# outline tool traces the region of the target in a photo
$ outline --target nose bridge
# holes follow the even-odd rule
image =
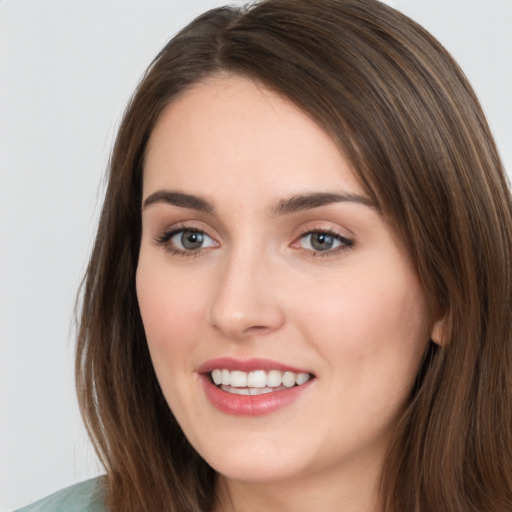
[[[279,328],[283,320],[283,315],[272,282],[273,267],[269,257],[265,250],[257,250],[250,244],[244,244],[233,248],[228,252],[219,268],[219,273],[216,277],[216,287],[212,298],[210,310],[210,323],[226,336],[235,339],[246,337],[251,335],[268,333]]]

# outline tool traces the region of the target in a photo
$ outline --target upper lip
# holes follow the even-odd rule
[[[268,359],[261,358],[241,359],[229,357],[222,357],[207,361],[199,366],[197,370],[198,373],[207,373],[212,371],[215,369],[237,370],[247,372],[258,370],[264,370],[269,371],[271,370],[288,371],[296,373],[313,373],[305,369],[303,369],[276,361]]]

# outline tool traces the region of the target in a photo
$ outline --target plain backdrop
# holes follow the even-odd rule
[[[73,387],[73,311],[76,292],[86,265],[103,193],[103,172],[124,106],[149,62],[172,35],[195,16],[209,8],[226,3],[218,0],[0,0],[0,511],[10,510],[71,484],[102,472],[81,425]],[[391,0],[387,2],[423,24],[451,51],[468,76],[482,102],[509,173],[512,167],[512,0]]]

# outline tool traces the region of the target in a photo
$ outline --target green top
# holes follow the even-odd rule
[[[57,492],[45,498],[23,508],[16,512],[108,512],[105,506],[100,476],[74,485]]]

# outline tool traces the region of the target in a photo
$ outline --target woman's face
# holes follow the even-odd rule
[[[246,78],[218,76],[196,86],[164,110],[150,138],[144,167],[142,239],[137,274],[138,300],[153,364],[166,400],[193,447],[221,474],[240,481],[264,482],[379,468],[393,428],[409,394],[430,335],[425,300],[413,268],[386,222],[362,190],[349,165],[330,137],[302,112],[285,99]]]

